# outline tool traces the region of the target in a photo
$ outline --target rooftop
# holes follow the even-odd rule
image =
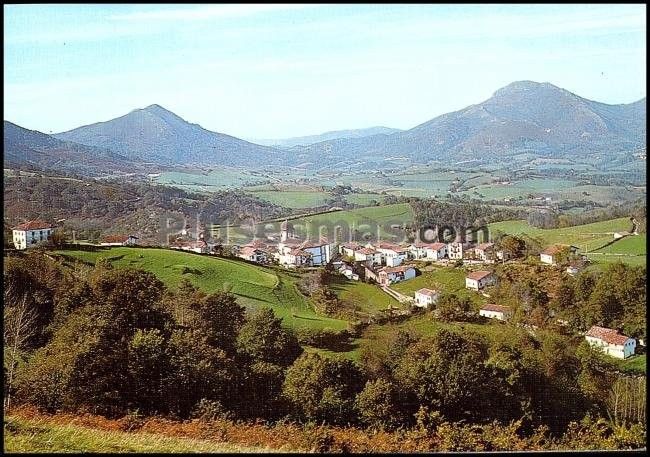
[[[492,272],[483,270],[479,270],[481,271],[475,271],[468,274],[467,273],[467,278],[470,279],[477,280],[477,281],[482,279],[492,274]]]
[[[52,224],[49,223],[42,220],[31,220],[17,226],[12,229],[15,230],[36,230],[52,228]]]
[[[422,295],[426,295],[427,296],[432,297],[438,293],[436,290],[432,290],[427,288],[423,288],[416,291],[416,293],[418,293]]]
[[[622,345],[630,338],[617,332],[617,330],[603,327],[596,326],[592,326],[586,334],[588,336],[600,339],[610,344],[618,345]]]
[[[505,313],[511,310],[510,309],[510,308],[505,306],[494,304],[489,303],[489,304],[482,305],[480,309],[486,311],[498,312]]]

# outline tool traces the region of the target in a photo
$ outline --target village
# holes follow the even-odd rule
[[[493,242],[473,243],[468,241],[395,243],[387,241],[370,241],[363,243],[353,241],[338,243],[321,236],[318,241],[303,240],[298,237],[292,223],[286,219],[280,226],[280,232],[269,236],[266,241],[257,239],[245,244],[228,246],[230,255],[248,262],[263,265],[278,265],[288,269],[309,270],[327,267],[351,281],[361,281],[376,285],[408,309],[394,310],[397,315],[410,314],[412,310],[434,308],[441,294],[438,290],[423,288],[416,290],[412,296],[405,295],[391,288],[393,284],[414,279],[424,264],[431,263],[446,266],[465,264],[473,268],[465,276],[465,288],[490,298],[485,289],[496,284],[497,279],[490,266],[498,262],[502,263],[515,261],[506,250],[496,248]],[[635,354],[637,340],[620,334],[615,329],[593,326],[584,334],[586,342],[614,358],[625,359]],[[539,255],[539,263],[556,268],[562,259],[567,274],[576,275],[589,263],[585,256],[580,255],[576,246],[555,244],[547,247]],[[44,245],[56,231],[54,225],[38,219],[13,227],[13,242],[17,251]],[[205,241],[201,231],[193,241],[185,228],[177,239],[169,244],[169,248],[206,255],[224,255],[223,246]],[[512,309],[492,302],[480,306],[478,316],[504,322],[512,318]],[[138,246],[139,237],[133,235],[108,235],[101,239],[99,247]],[[615,238],[621,235],[615,232]]]

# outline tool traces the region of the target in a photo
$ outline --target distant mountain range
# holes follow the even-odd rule
[[[106,174],[108,170],[127,172],[134,172],[134,164],[125,157],[110,150],[60,140],[46,134],[36,131],[26,129],[4,120],[4,157],[5,167],[12,166],[73,172],[90,175]]]
[[[594,157],[614,162],[646,147],[646,98],[630,104],[610,105],[588,100],[548,83],[518,81],[498,90],[488,100],[452,113],[444,114],[408,130],[400,131],[384,127],[332,132],[319,135],[281,140],[276,146],[260,145],[220,133],[209,131],[196,124],[192,124],[158,105],[136,110],[118,118],[78,128],[51,136],[27,130],[5,121],[5,161],[12,163],[29,162],[62,166],[69,160],[72,165],[122,167],[126,164],[187,165],[227,165],[257,168],[274,165],[337,169],[360,168],[369,169],[436,161],[453,163],[466,161],[514,163],[527,161],[535,157],[564,158],[591,161]]]
[[[73,130],[53,135],[59,139],[109,149],[121,154],[134,161],[150,162],[167,165],[179,164],[214,165],[218,164],[241,165],[259,164],[274,161],[278,151],[268,147],[255,144],[227,135],[207,130],[196,124],[189,123],[173,113],[155,104],[142,109],[138,109],[118,118],[77,128]]]
[[[250,139],[251,142],[263,145],[289,148],[296,146],[307,146],[316,143],[338,139],[351,138],[361,138],[379,134],[388,135],[402,130],[388,127],[379,126],[367,128],[331,131],[316,135],[305,136],[282,139]]]

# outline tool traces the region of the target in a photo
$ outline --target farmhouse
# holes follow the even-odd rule
[[[500,320],[505,321],[509,320],[512,316],[512,312],[509,307],[493,304],[486,304],[481,307],[479,311],[479,315],[487,318]]]
[[[553,245],[548,247],[540,253],[540,262],[551,265],[556,265],[560,261],[568,258],[569,254],[577,253],[578,248],[574,246],[562,245]]]
[[[427,308],[431,305],[436,303],[440,295],[438,291],[426,288],[422,288],[415,292],[415,306]]]
[[[470,272],[466,277],[466,288],[471,289],[478,291],[482,289],[487,286],[492,285],[496,282],[496,278],[490,271],[480,270],[481,271]]]
[[[138,237],[131,235],[110,235],[103,237],[100,243],[101,246],[130,246],[137,245],[138,241]]]
[[[382,257],[380,253],[371,248],[364,247],[358,249],[354,251],[354,258],[356,261],[360,261],[364,262],[368,265],[373,265],[377,264],[377,265],[381,264],[381,259]]]
[[[199,253],[207,253],[208,248],[207,247],[207,242],[200,240],[198,241],[177,241],[171,244],[170,243],[170,248],[194,252]]]
[[[19,225],[13,228],[13,240],[15,248],[20,250],[34,247],[43,242],[47,242],[53,231],[52,225],[42,220],[32,220]]]
[[[634,339],[618,333],[616,330],[608,328],[596,326],[592,326],[585,335],[586,341],[593,347],[599,348],[605,353],[613,357],[624,359],[631,356],[635,353],[636,343]]]
[[[347,243],[344,243],[340,245],[339,249],[339,253],[347,257],[355,257],[355,251],[361,248],[362,248],[362,246],[355,242],[351,242]]]
[[[380,285],[387,286],[393,283],[402,281],[414,278],[416,276],[416,272],[414,268],[410,266],[404,266],[390,267],[386,266],[377,271],[378,281]]]
[[[237,255],[239,257],[246,260],[259,263],[265,263],[268,261],[268,257],[267,253],[264,249],[256,247],[249,245],[247,245],[242,247]]]
[[[483,261],[487,261],[494,260],[495,256],[494,247],[494,243],[482,243],[477,246],[474,251],[476,258]]]
[[[408,247],[408,251],[412,259],[423,259],[436,261],[445,257],[447,250],[447,245],[444,243],[429,243],[417,242],[412,244]]]
[[[381,255],[381,263],[390,267],[398,267],[407,257],[407,252],[406,248],[396,244],[387,242],[380,242],[374,245],[369,242],[366,247],[377,250]]]
[[[469,243],[456,242],[452,242],[447,245],[447,252],[448,258],[452,260],[456,260],[463,259],[464,253],[469,247]]]

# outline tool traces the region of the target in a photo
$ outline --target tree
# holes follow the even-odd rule
[[[237,303],[233,295],[225,292],[217,292],[207,296],[196,304],[196,315],[194,320],[189,324],[194,328],[200,331],[206,338],[206,344],[223,349],[230,356],[236,352],[236,341],[238,333],[245,319],[245,308]]]
[[[380,378],[376,380],[367,382],[363,390],[356,397],[355,404],[361,419],[364,424],[375,427],[384,428],[382,427],[393,428],[398,427],[406,422],[406,415],[402,412],[399,400],[399,391],[397,387],[389,381]]]
[[[314,353],[305,353],[295,361],[293,365],[287,370],[283,387],[283,395],[296,416],[309,420],[323,421],[335,424],[346,424],[355,420],[354,407],[354,396],[363,388],[363,377],[357,366],[351,360],[333,360],[322,357]]]
[[[280,318],[276,318],[272,309],[268,308],[262,308],[250,317],[241,328],[237,337],[237,349],[239,353],[244,354],[254,360],[284,366],[291,365],[300,354],[302,350],[295,336],[284,329]]]
[[[36,314],[28,301],[26,294],[22,294],[19,298],[15,297],[12,290],[9,287],[4,290],[4,318],[3,339],[5,350],[5,360],[4,365],[7,370],[6,375],[6,385],[4,403],[5,410],[10,407],[12,393],[14,386],[14,379],[16,370],[21,360],[22,351],[26,349],[28,341],[35,335]]]
[[[454,321],[463,320],[471,308],[471,301],[466,297],[460,297],[454,294],[443,294],[439,299],[436,305],[437,316],[440,320],[449,322]]]

